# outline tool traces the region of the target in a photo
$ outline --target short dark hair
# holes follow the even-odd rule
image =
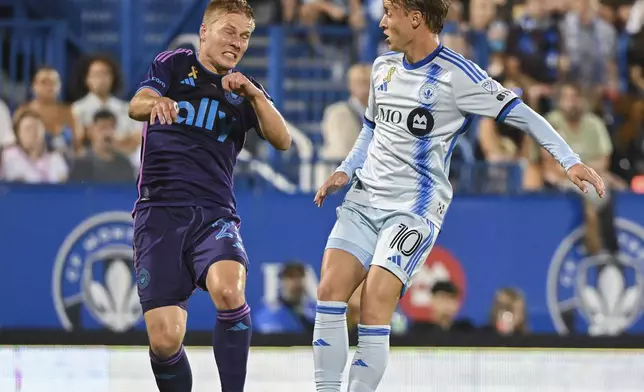
[[[117,119],[116,115],[112,112],[108,110],[104,109],[102,109],[94,113],[93,120],[93,122],[96,123],[101,120],[110,120],[116,124],[117,120]]]
[[[392,3],[400,6],[408,13],[413,11],[417,11],[421,13],[425,19],[425,23],[431,32],[438,34],[442,31],[445,20],[450,6],[451,0],[392,0]]]
[[[37,112],[33,110],[29,109],[24,109],[26,110],[18,111],[13,122],[14,134],[20,145],[19,134],[19,129],[20,125],[24,119],[29,118],[33,118],[37,120],[42,123],[43,121],[42,116]]]
[[[254,15],[253,10],[246,0],[211,0],[207,6],[204,15],[204,21],[212,14],[216,12],[223,12],[224,14],[233,13],[237,13],[242,14],[254,21]]]
[[[281,268],[279,278],[290,277],[303,277],[306,275],[306,271],[305,267],[302,263],[295,261],[291,261],[284,264]]]
[[[458,296],[459,292],[458,288],[451,282],[449,281],[440,281],[433,285],[431,292],[433,295],[439,293],[444,293],[449,294],[454,296]]]
[[[121,90],[123,82],[120,67],[114,59],[108,55],[104,54],[98,54],[85,59],[81,63],[78,74],[80,78],[77,83],[79,84],[79,90],[85,95],[89,90],[86,83],[87,76],[91,67],[95,63],[102,63],[108,66],[112,74],[113,80],[110,92],[111,94],[116,95]]]
[[[57,72],[55,73],[59,74],[57,69],[55,67],[48,65],[42,65],[38,67],[37,67],[32,77],[32,83],[35,82],[36,77],[39,73],[47,71]]]

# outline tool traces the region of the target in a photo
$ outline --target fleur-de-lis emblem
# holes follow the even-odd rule
[[[116,332],[123,332],[135,325],[141,316],[142,311],[138,301],[137,290],[131,271],[126,262],[122,260],[114,260],[110,264],[105,274],[105,287],[99,282],[91,279],[87,284],[85,290],[85,302],[90,308],[93,314],[99,322]]]
[[[584,305],[589,321],[589,335],[616,335],[621,333],[629,326],[633,313],[637,312],[639,303],[641,299],[641,291],[639,286],[625,287],[624,276],[616,265],[610,263],[602,269],[598,277],[597,287],[587,286],[580,289],[580,298]]]

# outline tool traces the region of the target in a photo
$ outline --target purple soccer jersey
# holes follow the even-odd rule
[[[261,135],[257,117],[251,104],[242,97],[223,90],[221,82],[223,76],[212,73],[201,64],[193,50],[179,49],[159,54],[153,62],[140,88],[149,88],[177,102],[179,107],[179,117],[177,122],[171,125],[151,124],[147,123],[143,133],[141,157],[141,168],[138,179],[138,199],[134,210],[149,206],[200,206],[214,208],[219,207],[235,215],[236,202],[233,193],[233,172],[236,159],[244,144],[247,131],[256,131]],[[270,98],[260,83],[248,78],[257,86]]]
[[[244,144],[247,132],[254,129],[260,133],[258,119],[250,103],[243,98],[222,89],[222,76],[211,73],[201,65],[194,51],[183,49],[158,54],[140,88],[149,88],[175,101],[179,105],[178,121],[172,125],[147,124],[143,134],[141,171],[138,180],[139,195],[134,212],[134,261],[137,277],[138,292],[144,312],[155,308],[174,305],[185,306],[185,302],[197,287],[206,290],[206,277],[209,267],[219,260],[234,260],[248,268],[248,260],[239,231],[239,223],[233,191],[233,171],[237,156]],[[268,96],[260,84],[250,79],[254,83]]]

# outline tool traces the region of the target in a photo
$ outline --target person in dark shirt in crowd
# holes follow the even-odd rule
[[[258,313],[254,320],[254,331],[264,334],[277,333],[312,333],[314,325],[315,315],[315,301],[306,295],[306,270],[304,265],[298,262],[290,262],[284,265],[280,273],[280,294],[276,303],[270,304],[266,304]]]
[[[542,112],[548,111],[552,94],[552,88],[559,75],[559,70],[562,59],[563,44],[561,35],[555,22],[547,12],[545,4],[542,0],[527,0],[526,5],[526,14],[510,29],[506,48],[508,77],[512,79],[525,89],[530,106],[536,110]]]
[[[432,298],[432,322],[418,322],[412,325],[408,331],[409,335],[418,335],[439,332],[465,332],[475,329],[469,320],[455,320],[459,310],[459,290],[451,281],[440,281],[433,286],[431,290]]]
[[[127,157],[117,151],[116,142],[115,144],[116,117],[111,111],[101,110],[95,113],[90,130],[91,149],[83,156],[75,161],[73,167],[69,182],[125,183],[135,182],[134,169]]]

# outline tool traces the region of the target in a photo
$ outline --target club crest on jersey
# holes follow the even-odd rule
[[[633,222],[619,217],[615,222],[620,252],[615,256],[606,254],[593,256],[588,254],[584,245],[584,228],[578,228],[567,236],[559,245],[551,261],[548,273],[547,290],[547,300],[549,311],[556,329],[560,334],[577,333],[587,333],[591,335],[616,335],[626,332],[641,320],[644,295],[644,228]]]
[[[55,309],[63,328],[69,331],[91,327],[95,325],[109,329],[115,332],[124,332],[136,325],[142,319],[142,312],[138,299],[132,249],[133,234],[132,219],[130,212],[114,211],[92,216],[80,223],[64,240],[55,259],[53,274],[53,297]],[[144,286],[149,280],[149,276],[138,283]]]
[[[396,67],[390,67],[386,74],[385,74],[383,79],[381,83],[377,88],[378,91],[382,91],[387,92],[388,90],[388,85],[391,81],[393,76],[396,71]]]
[[[232,92],[226,90],[225,94],[226,100],[230,103],[234,105],[237,105],[242,103],[244,99],[243,97]]]
[[[430,106],[436,103],[438,96],[437,92],[438,92],[437,86],[435,84],[427,82],[420,88],[419,93],[419,102],[425,105],[429,105]]]
[[[481,87],[490,94],[492,95],[496,93],[502,89],[498,82],[490,78],[481,83]]]

